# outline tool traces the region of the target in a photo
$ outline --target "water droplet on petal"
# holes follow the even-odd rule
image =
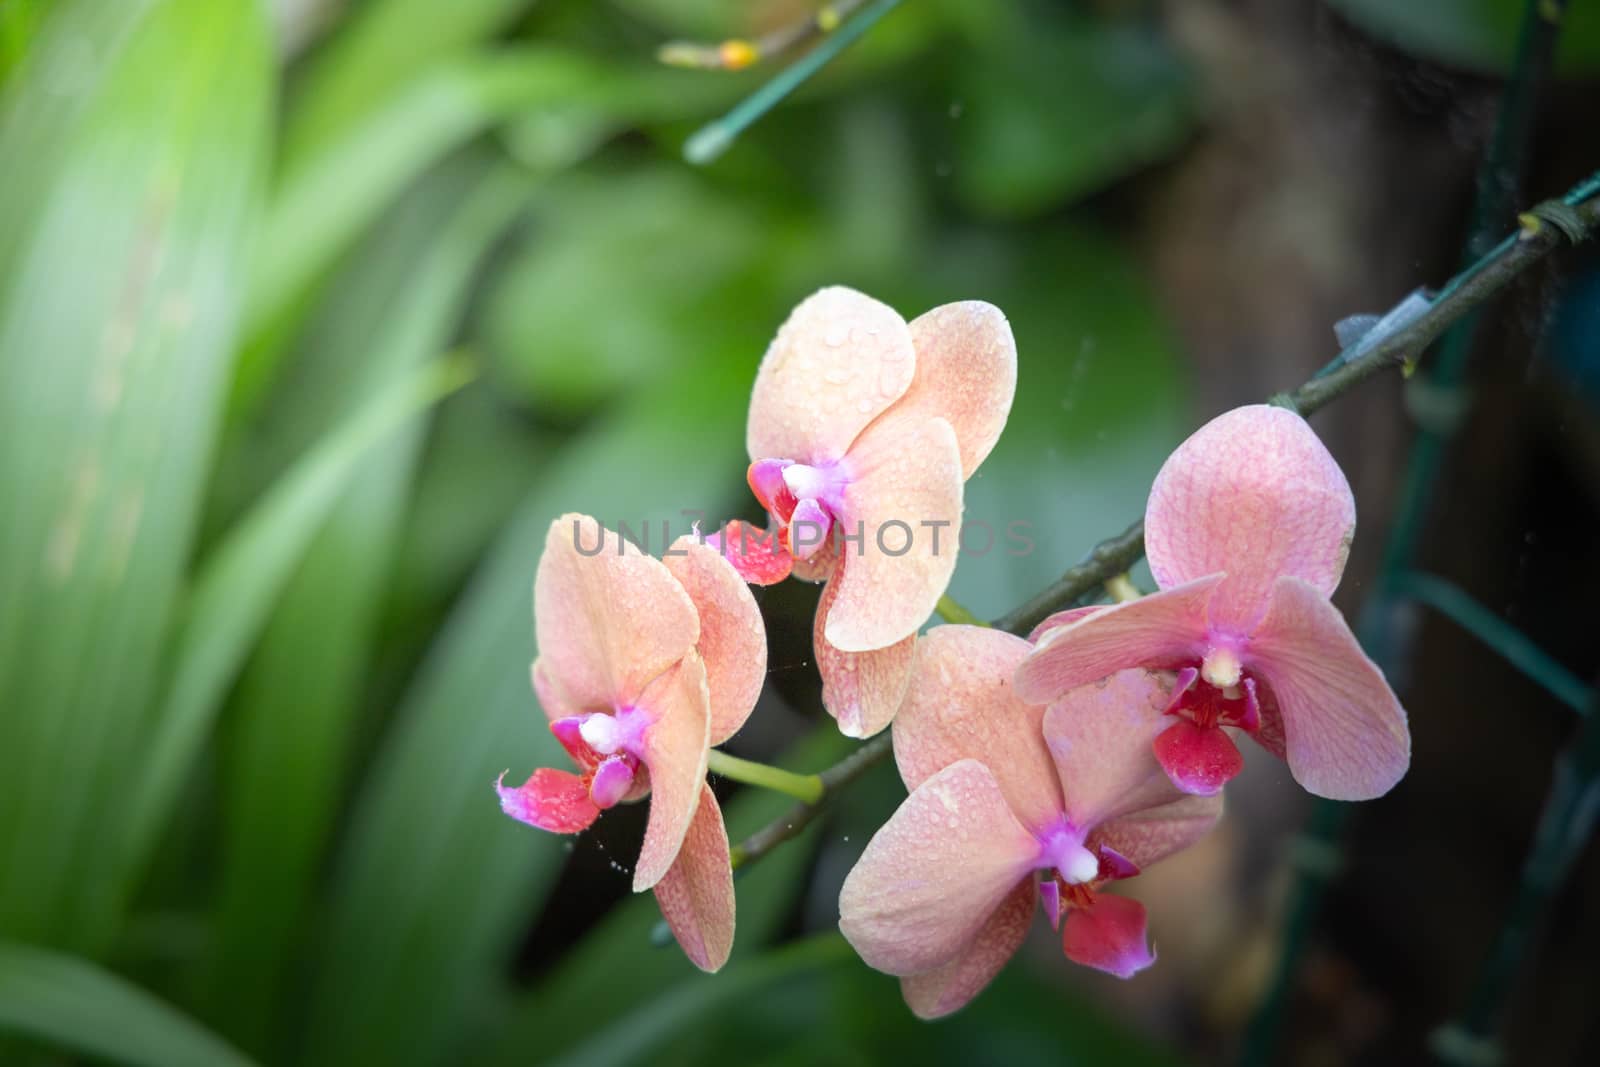
[[[838,324],[829,327],[824,336],[824,343],[830,347],[838,347],[844,344],[850,337],[850,330],[842,324]]]
[[[864,414],[869,413],[873,407],[873,402],[869,399],[864,397],[859,400],[857,405],[858,411]]]

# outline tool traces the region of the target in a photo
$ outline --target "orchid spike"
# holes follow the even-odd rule
[[[760,616],[747,585],[716,551],[687,536],[675,542],[664,561],[656,560],[584,515],[566,515],[550,525],[533,593],[540,654],[531,671],[534,688],[557,740],[575,763],[579,773],[542,768],[516,789],[497,783],[503,810],[516,819],[555,833],[580,833],[613,804],[650,795],[650,812],[634,879],[635,892],[654,888],[664,915],[687,956],[700,968],[714,972],[727,960],[734,930],[734,902],[727,836],[718,803],[704,783],[709,748],[730,738],[749,717],[765,678],[766,646]]]
[[[1220,816],[1221,798],[1188,797],[1173,787],[1150,752],[1151,740],[1162,730],[1169,680],[1147,671],[1127,671],[1064,695],[1047,709],[1020,701],[1010,680],[1032,647],[1020,638],[982,627],[940,626],[920,640],[905,705],[894,723],[894,754],[910,796],[868,845],[840,892],[840,929],[868,965],[902,978],[902,992],[915,1014],[930,1019],[956,1011],[986,986],[1021,945],[1038,900],[1061,931],[1064,953],[1073,961],[1125,978],[1153,963],[1142,904],[1104,892],[1105,885],[1125,878],[1198,840]]]
[[[1017,690],[1025,699],[1043,701],[1131,667],[1179,671],[1168,711],[1174,721],[1154,742],[1155,753],[1176,785],[1199,796],[1214,793],[1243,766],[1230,730],[1248,735],[1287,763],[1295,779],[1313,794],[1337,800],[1370,799],[1392,789],[1408,768],[1411,745],[1404,711],[1378,668],[1364,653],[1330,598],[1342,574],[1355,522],[1354,497],[1336,462],[1301,416],[1281,408],[1257,404],[1227,412],[1196,431],[1164,464],[1151,491],[1145,521],[1147,555],[1160,592],[1073,618],[1046,620],[1035,652],[1017,673]]]
[[[978,301],[942,305],[907,323],[891,308],[851,289],[824,288],[800,304],[780,329],[762,362],[754,385],[747,431],[750,488],[769,514],[770,528],[761,536],[740,523],[729,526],[714,542],[750,582],[768,585],[790,575],[827,583],[815,627],[818,665],[824,680],[824,705],[850,737],[868,737],[888,726],[906,690],[913,639],[946,588],[955,564],[965,481],[988,456],[1005,423],[1015,391],[1016,355],[1011,330],[1000,310]]]

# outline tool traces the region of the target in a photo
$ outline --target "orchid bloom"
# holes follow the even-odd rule
[[[851,289],[824,288],[800,304],[780,329],[758,371],[748,417],[749,484],[774,523],[767,535],[754,535],[741,524],[730,524],[719,537],[721,548],[748,581],[769,585],[789,575],[828,582],[817,611],[815,643],[826,708],[848,736],[869,737],[887,726],[906,691],[916,630],[926,621],[947,586],[956,562],[965,482],[991,451],[1005,423],[1015,391],[1016,351],[1009,325],[997,307],[977,301],[938,306],[908,324],[891,308]]]
[[[869,966],[902,978],[902,992],[915,1014],[930,1019],[956,1011],[986,986],[1021,945],[1039,900],[1071,960],[1125,978],[1153,963],[1142,904],[1104,891],[1106,883],[1121,880],[1198,840],[1220,816],[1221,798],[1186,796],[1172,786],[1150,752],[1150,741],[1162,727],[1167,679],[1143,670],[1126,671],[1064,695],[1047,709],[1018,699],[1011,678],[1032,647],[1019,637],[981,627],[940,626],[920,639],[906,703],[893,724],[894,755],[910,796],[873,838],[843,885],[839,928]]]
[[[1410,741],[1404,712],[1378,667],[1366,656],[1330,598],[1342,574],[1355,522],[1354,496],[1336,462],[1301,416],[1281,408],[1258,404],[1230,411],[1202,427],[1169,457],[1153,484],[1145,519],[1146,553],[1160,592],[1101,610],[1062,616],[1045,624],[1036,651],[1017,673],[1017,690],[1026,700],[1045,701],[1129,667],[1176,670],[1177,678],[1167,710],[1170,724],[1153,742],[1156,755],[1176,786],[1195,794],[1212,794],[1242,769],[1242,758],[1228,731],[1240,730],[1286,762],[1295,779],[1313,794],[1344,801],[1382,796],[1402,777],[1409,763]]]
[[[749,717],[765,678],[766,646],[760,616],[748,587],[716,551],[685,536],[658,561],[587,516],[568,514],[551,524],[534,585],[535,622],[541,651],[531,670],[534,688],[555,736],[581,773],[540,768],[518,789],[497,784],[504,812],[528,824],[557,833],[580,833],[617,802],[651,796],[647,827],[634,875],[633,890],[654,889],[664,916],[687,955],[702,969],[714,971],[726,961],[733,940],[734,902],[727,835],[717,801],[705,782],[709,748],[731,737]]]

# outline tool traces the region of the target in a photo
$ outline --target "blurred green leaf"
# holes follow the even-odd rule
[[[72,0],[51,13],[0,103],[0,168],[8,186],[0,204],[0,492],[10,502],[0,544],[0,675],[0,773],[8,798],[0,808],[0,931],[31,940],[98,951],[110,937],[107,832],[148,752],[144,716],[157,676],[159,653],[190,546],[228,370],[268,128],[271,69],[265,27],[252,0]]]
[[[686,1031],[713,1026],[719,1016],[748,998],[771,996],[774,986],[817,971],[839,966],[855,957],[841,935],[832,932],[791,944],[762,955],[735,962],[717,976],[689,984],[679,984],[646,1001],[609,1026],[591,1028],[591,1038],[555,1062],[570,1067],[620,1067],[650,1062],[668,1043]]]
[[[1027,216],[1081,198],[1172,152],[1188,132],[1192,120],[1187,73],[1173,50],[1151,30],[1056,11],[1048,17],[996,14],[997,30],[972,59],[957,65],[949,108],[956,138],[955,181],[964,199],[982,213],[1003,217]]]
[[[1019,382],[1006,433],[965,490],[967,539],[950,592],[984,619],[1003,613],[1048,584],[1098,542],[1141,516],[1152,479],[1165,457],[1192,429],[1184,404],[1183,376],[1172,343],[1145,282],[1129,253],[1103,233],[1078,226],[1057,226],[1022,244],[954,249],[940,259],[982,270],[984,277],[949,283],[944,290],[966,297],[993,296],[1008,314],[1019,349]],[[994,546],[984,553],[988,529]]]
[[[9,74],[20,62],[29,49],[47,9],[46,0],[13,0],[0,6],[0,85],[4,84]]]
[[[319,857],[337,818],[346,749],[367,670],[385,584],[422,438],[422,426],[413,424],[380,450],[371,450],[348,477],[348,486],[289,581],[239,686],[224,770],[223,863],[214,960],[202,977],[202,990],[221,1029],[249,1048],[262,1049],[269,1038],[283,967],[290,954]],[[361,409],[369,395],[391,386],[448,344],[462,316],[476,265],[528,197],[527,180],[473,160],[423,185],[355,258],[297,353],[296,369],[269,421],[312,441]]]
[[[627,1013],[677,989],[693,990],[692,1001],[724,978],[698,972],[673,942],[652,948],[651,935],[662,918],[652,895],[640,895],[617,908],[532,989],[514,999],[505,1032],[487,1058],[487,1063],[511,1065],[577,1055],[574,1050],[596,1034],[628,1026]],[[816,826],[736,876],[737,928],[733,958],[736,962],[759,954],[780,928],[804,890],[817,838]],[[746,789],[727,806],[725,814],[731,843],[736,843],[791,808],[793,799],[764,790]],[[834,762],[854,746],[827,722],[778,763],[799,770],[818,770]]]
[[[705,178],[679,167],[657,167],[609,177],[583,169],[545,192],[535,213],[536,230],[519,255],[497,274],[485,311],[485,340],[501,373],[539,409],[568,417],[586,412],[616,394],[674,372],[680,362],[695,355],[698,337],[717,328],[716,320],[730,304],[730,290],[761,270],[771,223],[749,204],[719,193]]]
[[[426,367],[386,386],[320,441],[275,484],[200,565],[174,640],[172,677],[159,711],[146,757],[139,762],[115,840],[102,847],[117,859],[104,893],[119,894],[142,873],[230,685],[260,633],[275,603],[310,543],[339,504],[369,451],[466,380],[471,374],[459,361],[444,361]]]
[[[494,993],[521,931],[565,856],[561,838],[532,831],[500,814],[491,785],[508,765],[517,773],[564,760],[537,710],[527,678],[533,643],[530,600],[533,573],[549,522],[566,510],[583,510],[608,523],[652,521],[653,538],[665,519],[685,533],[684,508],[716,513],[741,488],[743,409],[755,362],[733,334],[733,346],[635,400],[584,433],[547,470],[446,626],[359,796],[310,1000],[309,1064],[379,1062],[391,1065],[439,1062],[461,1040],[467,1015]]]
[[[1403,4],[1385,0],[1330,0],[1331,5],[1367,32],[1402,50],[1437,62],[1502,75],[1511,69],[1528,0],[1412,0]],[[1557,53],[1557,71],[1569,74],[1589,74],[1600,68],[1600,12],[1593,4],[1573,3],[1566,8]]]
[[[378,0],[357,6],[352,16],[341,23],[332,39],[312,58],[308,69],[293,88],[282,150],[289,160],[302,158],[338,139],[380,107],[408,78],[441,58],[458,54],[486,39],[533,4],[531,0],[459,0],[443,5],[434,0]]]
[[[140,1067],[248,1067],[251,1061],[191,1020],[132,984],[84,960],[20,945],[0,943],[0,1030],[20,1033],[63,1049]]]

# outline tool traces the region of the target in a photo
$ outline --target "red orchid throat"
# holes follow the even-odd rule
[[[1107,882],[1129,878],[1139,874],[1139,868],[1127,858],[1103,843],[1091,848],[1085,844],[1086,832],[1064,822],[1041,837],[1039,895],[1053,928],[1059,928],[1063,916],[1070,910],[1092,908],[1096,902],[1096,892]]]

